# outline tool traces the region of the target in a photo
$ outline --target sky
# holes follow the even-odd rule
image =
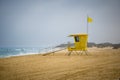
[[[31,47],[50,46],[57,45],[62,43],[66,43],[69,41],[73,41],[73,39],[69,37],[68,36],[68,35],[78,33],[86,33],[87,27],[87,15],[93,19],[93,22],[88,24],[89,32],[89,37],[88,42],[102,43],[106,42],[115,43],[120,43],[120,35],[119,37],[120,31],[120,0],[0,0],[0,47]]]

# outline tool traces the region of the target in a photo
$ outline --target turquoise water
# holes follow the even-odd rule
[[[28,55],[33,54],[40,54],[48,52],[55,50],[55,48],[49,48],[51,47],[47,48],[27,48],[21,47],[23,48],[0,48],[0,58],[4,58],[14,56]]]

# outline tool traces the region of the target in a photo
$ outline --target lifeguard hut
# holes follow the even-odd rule
[[[77,54],[79,53],[83,54],[81,53],[85,52],[87,56],[87,46],[88,38],[88,34],[71,34],[73,35],[69,35],[69,37],[73,37],[74,39],[74,46],[70,46],[70,44],[68,44],[68,52],[69,50],[68,55],[72,55],[71,54],[73,51],[77,53]]]

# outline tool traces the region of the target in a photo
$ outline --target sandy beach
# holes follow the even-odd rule
[[[66,56],[67,50],[65,50],[44,56],[40,55],[40,54],[24,56],[19,56],[15,57],[7,58],[0,59],[0,80],[119,80],[120,76],[120,49],[113,49],[109,47],[105,48],[98,48],[94,47],[88,49],[88,55],[85,54],[79,55],[72,53],[71,56]]]

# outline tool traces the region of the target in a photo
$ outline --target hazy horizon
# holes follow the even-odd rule
[[[89,38],[88,42],[101,43],[107,42],[114,43],[120,43],[120,36],[119,38],[120,30],[120,0],[0,0],[0,47],[29,47],[52,46],[57,45],[62,43],[66,43],[69,41],[73,41],[73,38],[66,37],[70,34],[79,33],[86,33],[87,19],[87,15],[91,17],[93,19],[93,23],[89,23]]]

